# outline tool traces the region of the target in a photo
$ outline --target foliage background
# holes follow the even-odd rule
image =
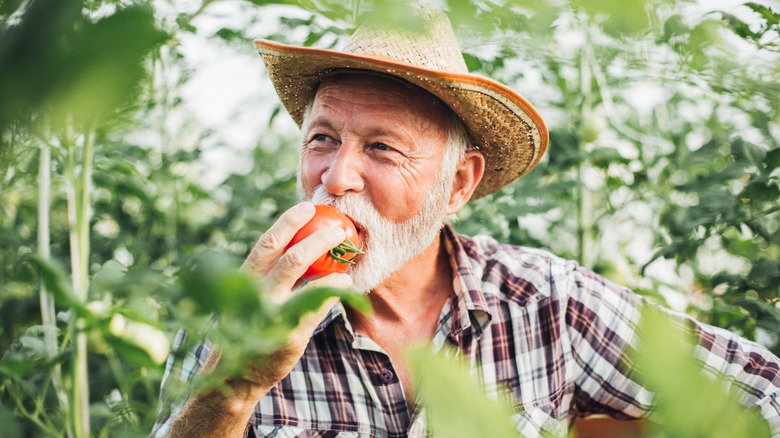
[[[161,368],[155,357],[178,327],[205,328],[207,319],[207,302],[208,290],[225,290],[218,281],[195,293],[182,286],[189,265],[206,250],[220,250],[228,273],[280,212],[295,203],[296,129],[278,102],[250,41],[258,37],[299,45],[338,49],[364,15],[376,8],[390,20],[404,21],[403,9],[397,2],[344,0],[158,1],[153,3],[113,0],[3,0],[0,4],[0,353],[0,422],[12,436],[80,436],[73,413],[82,359],[88,376],[88,418],[93,436],[145,436],[154,421]],[[533,173],[488,198],[473,202],[459,215],[458,232],[490,234],[506,242],[550,249],[660,302],[759,341],[780,353],[780,236],[778,226],[780,159],[780,18],[777,4],[656,0],[557,0],[443,0],[424,2],[449,11],[470,70],[508,84],[533,103],[546,119],[552,137],[547,155]],[[49,292],[56,298],[56,351],[47,351],[44,336]]]

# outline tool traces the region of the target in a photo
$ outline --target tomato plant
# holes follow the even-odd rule
[[[353,260],[363,252],[360,248],[362,244],[356,227],[350,218],[334,207],[326,205],[315,205],[315,216],[297,232],[287,246],[289,248],[321,228],[339,227],[346,231],[346,240],[317,259],[307,270],[301,278],[305,281],[312,281],[332,273],[344,273],[354,262]]]

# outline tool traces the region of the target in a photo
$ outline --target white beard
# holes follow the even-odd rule
[[[321,185],[316,187],[310,201],[316,204],[332,205],[346,214],[356,222],[362,230],[361,236],[364,254],[358,257],[355,265],[351,266],[347,272],[352,279],[354,289],[360,293],[367,294],[413,258],[430,246],[438,236],[446,221],[445,208],[449,200],[453,179],[440,175],[419,212],[409,220],[397,224],[389,221],[380,215],[373,205],[358,194],[351,194],[339,197],[332,195]]]

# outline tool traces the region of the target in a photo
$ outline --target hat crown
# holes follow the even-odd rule
[[[393,28],[370,21],[363,24],[357,29],[343,50],[345,53],[392,58],[417,67],[454,73],[469,73],[448,17],[442,12],[416,5],[410,5],[414,13],[410,28]]]

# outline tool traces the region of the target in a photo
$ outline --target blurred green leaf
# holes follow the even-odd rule
[[[255,314],[261,309],[261,298],[256,278],[245,271],[240,270],[240,262],[235,256],[219,251],[207,250],[193,256],[179,274],[179,280],[184,296],[190,297],[196,304],[200,312],[204,314],[233,314],[245,316]]]
[[[487,396],[482,388],[478,385],[469,371],[468,364],[446,349],[434,355],[428,346],[411,348],[406,356],[411,369],[417,380],[416,386],[417,396],[425,407],[428,421],[432,430],[444,437],[453,438],[469,438],[479,436],[501,438],[518,437],[518,432],[511,423],[512,409],[507,405]]]
[[[728,14],[724,12],[721,12],[722,18],[726,23],[729,28],[740,37],[744,39],[756,40],[761,37],[751,30],[749,25],[732,14]]]
[[[761,300],[748,298],[739,298],[733,302],[746,310],[755,318],[757,326],[774,333],[780,333],[780,309]]]
[[[8,412],[1,404],[0,406],[0,424],[2,424],[3,432],[3,436],[7,438],[20,438],[24,437],[20,424],[12,413]]]
[[[90,285],[90,290],[111,291],[120,285],[124,279],[127,272],[127,268],[115,260],[109,260],[100,267],[91,280]]]
[[[105,335],[109,338],[111,347],[127,362],[136,366],[142,367],[146,366],[151,367],[163,365],[170,351],[170,344],[166,335],[159,329],[149,324],[129,319],[123,315],[118,313],[113,315],[108,323]]]
[[[617,35],[635,36],[646,32],[649,28],[650,23],[645,0],[631,0],[627,1],[615,0],[578,0],[579,5],[588,13],[595,16],[601,16],[607,18],[603,24],[605,31]]]
[[[320,308],[324,302],[333,297],[337,297],[342,300],[350,306],[365,314],[371,314],[371,306],[367,297],[348,290],[328,287],[311,287],[297,290],[280,306],[279,313],[281,320],[286,322],[291,327],[296,327],[301,317],[310,312],[314,312]]]
[[[57,262],[52,260],[48,260],[36,255],[29,257],[30,262],[35,266],[46,289],[55,299],[55,301],[59,306],[67,308],[81,308],[81,304],[74,294],[72,289],[72,285],[68,276]]]
[[[60,81],[61,86],[54,103],[54,113],[62,118],[72,114],[78,122],[88,123],[108,115],[121,105],[126,104],[137,95],[136,88],[144,72],[142,61],[148,53],[167,39],[168,35],[156,28],[152,7],[134,5],[118,10],[113,14],[97,21],[83,23],[71,42],[71,52],[60,67],[62,74]]]
[[[669,43],[673,38],[683,35],[687,35],[690,31],[690,28],[685,24],[683,16],[680,14],[675,14],[670,17],[664,22],[663,38],[662,41]]]
[[[42,0],[33,0],[27,3],[20,21],[13,24],[5,22],[0,26],[0,133],[4,133],[12,120],[19,118],[24,120],[26,115],[50,98],[60,80],[60,76],[51,73],[61,72],[65,52],[68,48],[67,40],[72,37],[80,17],[81,2],[77,0],[50,1]],[[3,8],[11,6],[9,1]],[[0,135],[0,142],[4,140]]]
[[[773,149],[767,153],[765,159],[765,163],[767,171],[771,173],[771,171],[780,167],[780,147]]]
[[[776,12],[769,7],[758,3],[753,2],[749,2],[744,4],[746,6],[751,9],[758,14],[766,21],[767,27],[780,25],[780,13]]]
[[[640,344],[635,359],[648,386],[657,395],[657,405],[652,420],[658,423],[662,436],[681,438],[728,438],[741,437],[748,438],[769,437],[769,428],[764,419],[756,412],[743,407],[724,390],[723,384],[711,375],[705,375],[701,363],[693,358],[694,341],[692,334],[682,328],[683,321],[673,321],[666,313],[645,305],[640,324]]]

